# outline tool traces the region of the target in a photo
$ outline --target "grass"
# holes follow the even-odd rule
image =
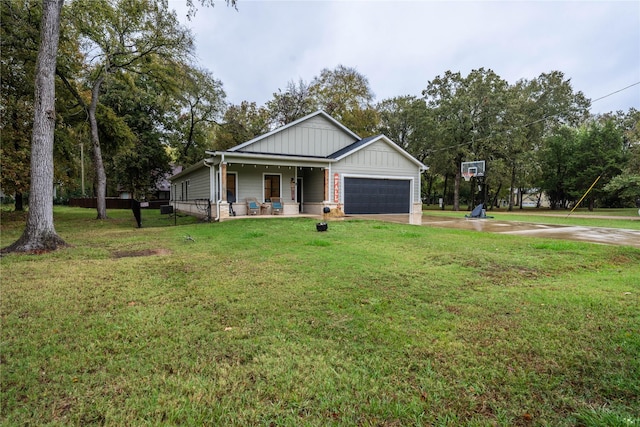
[[[313,218],[255,219],[136,229],[130,211],[110,211],[111,220],[95,221],[91,210],[56,208],[57,232],[74,247],[42,255],[10,255],[2,257],[2,340],[0,346],[1,398],[0,419],[3,425],[260,425],[272,426],[527,425],[640,426],[640,282],[640,249],[365,221],[333,221],[326,233],[317,233]],[[1,243],[4,247],[18,237],[24,221],[3,211]],[[163,224],[162,219],[144,211],[142,224]],[[482,251],[467,251],[471,238]]]
[[[495,209],[487,212],[487,215],[493,216],[497,220],[528,222],[547,224],[584,226],[612,228],[622,228],[640,230],[640,217],[638,214],[638,209],[631,208],[623,209],[596,209],[591,212],[586,209],[578,209],[572,214],[567,210],[555,210],[544,209],[526,208],[522,210],[516,209],[510,213],[504,209]],[[462,217],[469,212],[464,210],[456,212],[449,208],[443,211],[432,206],[423,211],[424,215],[433,216],[458,217]]]

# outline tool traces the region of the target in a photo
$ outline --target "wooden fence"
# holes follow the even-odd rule
[[[106,209],[131,209],[132,199],[110,198],[106,198]],[[69,198],[69,206],[75,207],[92,208],[96,209],[97,205],[96,198]],[[162,206],[171,204],[169,200],[155,200],[153,201],[149,201],[148,207],[143,207],[143,209],[158,209]]]

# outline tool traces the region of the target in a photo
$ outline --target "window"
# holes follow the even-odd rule
[[[280,186],[280,175],[272,175],[264,174],[264,195],[265,201],[270,201],[274,197],[281,197]]]

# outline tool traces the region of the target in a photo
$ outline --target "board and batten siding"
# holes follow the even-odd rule
[[[340,160],[332,165],[332,173],[338,173],[341,175],[347,175],[377,178],[413,178],[412,194],[414,200],[420,200],[419,187],[416,183],[420,184],[420,174],[419,167],[412,161],[388,144],[383,141],[376,141],[368,146]]]
[[[354,142],[354,138],[343,130],[339,128],[322,116],[315,116],[295,126],[283,130],[251,144],[243,149],[247,151],[265,153],[281,154],[285,153],[289,155],[309,156],[324,157],[338,151]]]

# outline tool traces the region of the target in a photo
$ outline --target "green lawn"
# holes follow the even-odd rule
[[[367,221],[330,221],[328,233],[316,232],[313,218],[248,219],[209,224],[196,222],[172,227],[154,211],[143,211],[143,229],[136,229],[131,211],[110,211],[111,220],[95,221],[92,209],[56,208],[56,229],[73,247],[44,255],[9,255],[2,257],[0,375],[0,420],[3,425],[184,425],[344,426],[467,425],[640,426],[640,249]],[[24,224],[22,216],[2,212],[2,247],[17,239]],[[484,250],[468,251],[471,242]]]
[[[568,210],[556,210],[527,208],[522,210],[519,209],[509,212],[504,209],[498,209],[487,211],[487,215],[493,216],[496,220],[527,222],[550,224],[601,227],[614,228],[622,228],[640,230],[640,216],[637,208],[617,209],[597,209],[591,212],[586,209],[578,209],[572,213]],[[470,212],[464,210],[454,212],[449,206],[447,210],[441,210],[433,206],[425,206],[424,215],[435,216],[456,217],[461,218]]]

